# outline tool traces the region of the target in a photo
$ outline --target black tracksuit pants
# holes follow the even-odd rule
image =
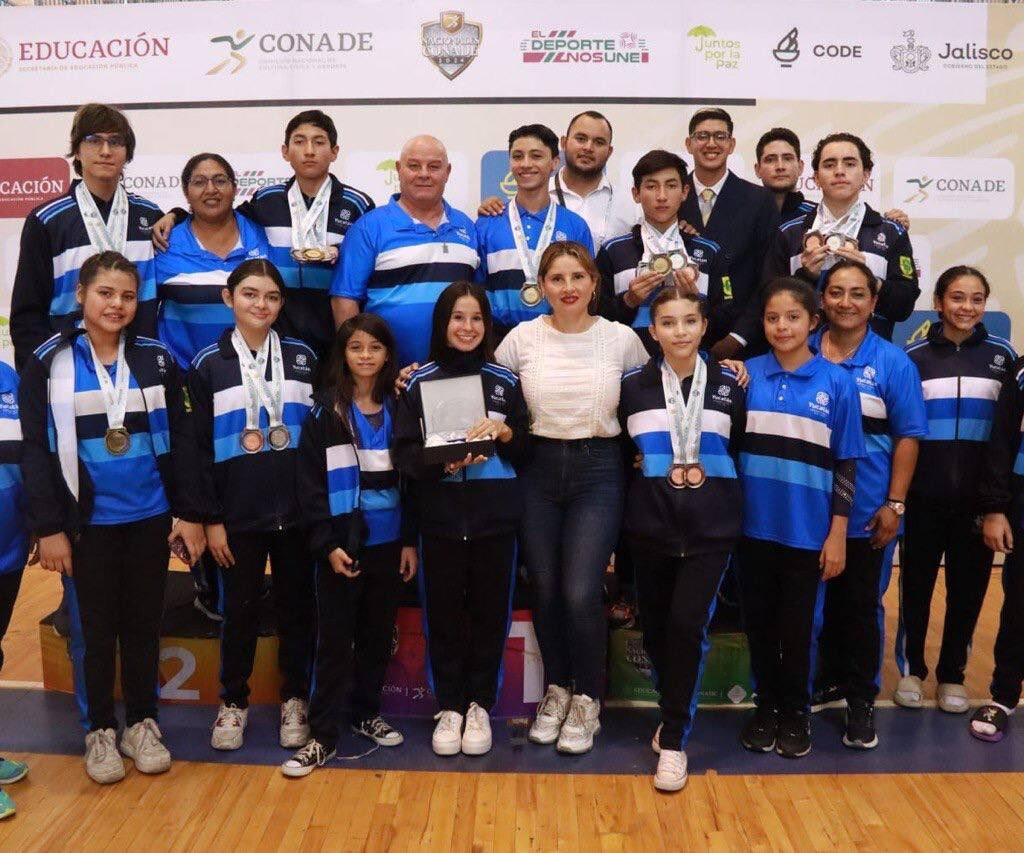
[[[117,727],[114,704],[115,654],[120,649],[122,694],[125,702],[127,727],[148,718],[157,719],[159,640],[169,559],[168,537],[171,521],[169,515],[163,514],[144,520],[117,525],[85,526],[71,551],[74,587],[84,643],[84,676],[90,731]]]
[[[873,703],[879,688],[876,680],[880,664],[882,626],[879,613],[881,570],[885,549],[873,549],[867,537],[847,538],[846,565],[844,571],[826,584],[823,625],[818,642],[818,656],[819,666],[816,681],[821,686],[837,686],[843,688],[847,698]]]
[[[396,541],[362,548],[359,562],[360,574],[352,579],[334,571],[327,560],[317,561],[316,571],[317,637],[314,687],[309,712],[311,735],[329,751],[336,748],[348,674],[352,672],[351,722],[355,724],[379,716],[381,691],[392,650],[393,631],[402,582],[399,572],[401,544]]]
[[[994,650],[995,665],[991,687],[992,700],[1013,710],[1020,701],[1022,685],[1024,678],[1024,529],[1015,525],[1013,530],[1015,550],[1006,556],[1002,572],[1004,598]]]
[[[222,612],[221,649],[222,702],[244,708],[248,706],[248,680],[252,672],[258,636],[259,604],[264,588],[263,581],[268,556],[271,564],[273,597],[279,643],[278,663],[282,676],[281,701],[295,698],[308,699],[315,642],[316,617],[313,562],[308,553],[304,531],[296,527],[281,531],[229,533],[228,543],[236,564],[221,571]]]
[[[823,608],[825,585],[821,580],[818,551],[793,548],[774,542],[744,537],[740,542],[738,553],[741,605],[750,651],[751,665],[758,705],[787,713],[808,711],[810,695],[810,676],[814,668],[815,649]]]
[[[472,701],[489,711],[496,701],[505,642],[509,629],[512,587],[515,567],[516,537],[514,532],[465,540],[423,535],[420,580],[425,610],[432,684],[440,710],[451,710],[463,714]]]
[[[660,747],[670,750],[683,750],[692,728],[705,656],[709,647],[708,630],[715,608],[718,590],[729,560],[728,553],[704,554],[687,557],[665,555],[640,542],[631,541],[630,549],[636,573],[637,594],[645,649],[654,669],[662,717]]]
[[[901,555],[899,624],[896,645],[896,661],[902,675],[913,675],[925,680],[929,671],[925,661],[924,649],[932,598],[940,562],[945,552],[946,609],[936,677],[939,683],[962,684],[973,635],[989,583],[994,553],[984,545],[975,513],[953,511],[912,496],[907,505],[904,541]]]
[[[0,670],[2,670],[4,659],[2,642],[10,623],[23,575],[24,569],[17,570],[0,574]]]

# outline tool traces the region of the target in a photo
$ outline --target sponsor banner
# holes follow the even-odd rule
[[[67,160],[57,157],[0,159],[0,218],[22,218],[37,206],[68,191],[71,179],[71,169]]]
[[[1014,165],[1010,160],[999,158],[940,157],[904,157],[896,160],[893,172],[893,203],[903,208],[911,218],[966,219],[996,220],[1011,218],[1015,206]]]
[[[652,0],[612,5],[573,0],[553,7],[539,4],[442,6],[432,0],[416,0],[385,11],[376,3],[345,4],[343,16],[329,0],[295,0],[289,3],[222,3],[214,17],[203,3],[171,3],[61,8],[26,8],[7,14],[0,44],[0,102],[11,107],[80,103],[102,91],[106,100],[117,103],[253,101],[306,99],[494,97],[532,100],[538,97],[701,98],[721,97],[783,99],[797,91],[802,99],[832,101],[983,102],[986,69],[1015,63],[1014,50],[1004,45],[987,46],[985,6],[864,4],[855,0],[799,5],[773,3],[758,5],[732,0],[715,4],[665,4]],[[836,27],[838,20],[856,20],[857,27]]]
[[[736,0],[724,0],[713,6],[686,4],[683,29],[684,80],[702,80],[702,94],[707,97],[754,97],[767,100],[801,99],[836,102],[981,103],[985,100],[985,66],[976,64],[951,67],[936,59],[941,48],[953,38],[974,45],[985,43],[987,16],[984,6],[840,3],[788,4],[752,4]],[[857,22],[851,26],[837,26],[837,21]]]
[[[894,331],[892,342],[900,347],[925,339],[931,324],[938,321],[938,314],[933,310],[915,310],[907,320],[896,324]],[[1009,316],[1001,311],[986,311],[982,320],[986,329],[993,334],[1011,340],[1011,325]]]

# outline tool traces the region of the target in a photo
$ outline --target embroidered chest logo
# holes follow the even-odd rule
[[[821,415],[828,416],[830,412],[829,408],[830,398],[829,394],[823,391],[819,391],[815,396],[814,400],[809,403],[809,408],[814,412]]]
[[[712,395],[712,400],[717,403],[728,405],[731,403],[731,389],[729,385],[721,384]]]
[[[506,401],[504,387],[500,385],[496,385],[493,390],[490,396],[491,401],[502,406]]]

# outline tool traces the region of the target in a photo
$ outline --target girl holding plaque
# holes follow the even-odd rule
[[[73,630],[84,641],[84,685],[88,718],[85,763],[88,776],[99,784],[120,781],[126,771],[118,751],[114,705],[115,650],[120,647],[122,688],[126,707],[126,727],[119,751],[134,760],[140,773],[157,773],[169,770],[171,760],[157,723],[157,677],[160,625],[171,541],[180,536],[190,556],[196,557],[205,546],[192,469],[180,456],[189,445],[190,431],[177,364],[162,343],[125,332],[137,312],[139,276],[136,266],[115,251],[89,257],[81,269],[76,292],[84,326],[55,335],[37,349],[24,368],[19,395],[23,441],[22,472],[28,503],[28,527],[38,539],[41,568],[62,573]],[[171,514],[181,519],[171,527]]]
[[[257,641],[259,608],[268,556],[273,574],[273,594],[279,643],[278,663],[282,674],[280,744],[286,748],[301,748],[309,738],[308,703],[315,620],[313,572],[296,491],[297,452],[303,423],[312,407],[312,381],[317,361],[311,349],[300,341],[280,336],[271,328],[282,308],[284,287],[279,271],[268,260],[247,260],[231,273],[221,296],[234,315],[235,325],[195,357],[187,380],[194,415],[199,492],[210,551],[221,570],[223,621],[221,640],[222,700],[210,743],[217,750],[240,749],[247,720],[249,687]]]
[[[622,527],[634,561],[645,648],[656,673],[663,719],[651,745],[660,756],[653,785],[660,790],[677,791],[687,783],[687,759],[683,749],[691,731],[701,670],[708,645],[707,635],[721,581],[740,532],[742,498],[735,461],[745,425],[745,395],[734,374],[713,361],[705,362],[697,350],[708,326],[706,302],[697,294],[668,286],[650,304],[650,334],[663,353],[623,376],[619,409],[620,423],[642,457],[641,468],[631,477]]]
[[[491,309],[483,287],[467,282],[454,282],[442,292],[434,308],[429,362],[413,373],[399,401],[395,427],[394,461],[398,469],[413,479],[417,499],[423,563],[419,575],[426,622],[433,687],[440,708],[431,744],[437,755],[485,754],[492,745],[489,711],[496,700],[503,653],[511,613],[510,604],[516,564],[516,533],[522,516],[522,496],[516,471],[529,450],[528,417],[516,374],[494,363]],[[494,453],[490,456],[467,454],[465,458],[443,464],[431,464],[424,459],[424,385],[465,377],[479,377],[478,400],[454,401],[481,404],[487,416],[467,425],[465,441],[493,441]]]
[[[354,659],[350,722],[353,731],[385,747],[399,746],[405,738],[380,717],[380,695],[392,648],[392,635],[402,583],[416,574],[417,556],[411,514],[403,509],[398,474],[391,460],[395,401],[392,391],[397,373],[396,348],[391,330],[379,316],[364,312],[345,321],[339,329],[324,374],[324,384],[315,397],[317,403],[304,426],[299,452],[299,500],[308,529],[308,546],[316,561],[316,594],[318,621],[315,684],[309,710],[310,741],[280,768],[289,777],[305,776],[334,757],[347,673]]]
[[[738,550],[739,578],[745,629],[748,637],[757,706],[740,739],[746,749],[797,758],[810,752],[809,683],[817,632],[820,628],[826,581],[840,574],[845,568],[848,519],[852,508],[857,460],[865,456],[858,391],[848,372],[809,349],[808,338],[819,317],[818,297],[810,284],[799,279],[781,278],[768,283],[764,291],[763,326],[771,352],[748,361],[747,420],[739,466],[744,497],[742,538]]]
[[[600,728],[599,713],[605,675],[606,619],[602,597],[604,571],[617,541],[625,489],[625,474],[619,441],[620,427],[617,415],[622,373],[647,362],[648,356],[637,334],[627,326],[595,316],[600,276],[591,254],[579,242],[553,242],[540,258],[539,281],[553,313],[515,326],[497,350],[497,361],[521,375],[524,396],[530,411],[535,453],[523,476],[526,498],[521,538],[534,595],[533,619],[549,684],[528,737],[533,743],[556,744],[562,752],[583,753],[590,749]]]

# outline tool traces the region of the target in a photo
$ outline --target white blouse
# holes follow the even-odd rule
[[[565,333],[554,329],[545,315],[514,327],[496,350],[496,361],[519,374],[531,419],[531,431],[534,435],[557,439],[577,439],[595,437],[616,437],[620,432],[617,412],[622,373],[647,362],[648,355],[640,339],[630,327],[599,317],[588,330],[578,333]]]

